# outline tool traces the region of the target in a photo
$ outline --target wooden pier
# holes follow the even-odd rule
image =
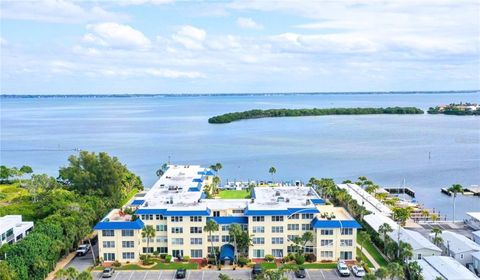
[[[480,187],[477,185],[473,185],[469,187],[463,189],[463,195],[467,195],[480,196]],[[454,194],[447,189],[449,188],[442,188],[441,191],[444,194],[451,196]]]
[[[406,194],[413,198],[415,198],[415,191],[408,187],[394,187],[390,188],[385,188],[383,189],[391,194]]]

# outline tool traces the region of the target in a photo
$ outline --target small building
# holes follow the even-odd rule
[[[425,257],[421,260],[416,260],[422,269],[422,275],[424,280],[435,280],[439,278],[447,280],[478,280],[478,278],[469,270],[454,259],[450,257],[446,256],[428,256],[430,257]]]
[[[480,244],[480,230],[478,231],[472,232],[473,241],[478,244]]]
[[[30,221],[22,221],[22,215],[7,215],[0,218],[0,248],[4,244],[12,244],[24,238],[34,227],[34,223]]]
[[[478,252],[476,252],[472,253],[473,262],[472,265],[476,275],[480,277],[480,251]]]
[[[463,235],[454,232],[448,231],[443,231],[440,235],[443,241],[443,248],[447,255],[451,256],[464,266],[469,263],[473,263],[472,253],[480,251],[480,245],[474,242],[470,239]],[[433,233],[429,235],[433,238]]]
[[[355,184],[337,184],[338,188],[346,190],[350,195],[358,204],[363,206],[368,211],[372,213],[376,213],[383,214],[386,216],[391,216],[393,211],[376,198],[367,192],[359,186]]]
[[[374,230],[378,233],[378,231],[381,225],[386,224],[390,225],[393,231],[394,230],[398,229],[398,224],[390,218],[380,213],[374,213],[372,214],[366,215],[363,220]]]
[[[409,230],[402,228],[395,230],[387,234],[389,237],[396,242],[399,240],[402,242],[407,243],[411,245],[413,250],[413,259],[419,260],[427,256],[441,256],[442,250],[431,242],[421,234],[415,231]]]
[[[465,220],[465,223],[469,226],[475,230],[480,230],[480,212],[467,212],[468,219]]]

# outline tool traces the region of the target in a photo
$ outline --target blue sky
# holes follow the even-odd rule
[[[479,57],[480,29],[480,4],[476,1],[447,0],[423,1],[400,0],[396,1],[362,0],[328,1],[184,1],[162,0],[78,1],[57,0],[37,1],[15,1],[3,0],[1,4],[1,50],[0,89],[2,94],[105,94],[138,93],[206,93],[374,91],[455,90],[480,88],[480,61]]]

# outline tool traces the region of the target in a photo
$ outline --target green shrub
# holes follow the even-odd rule
[[[112,266],[116,267],[120,267],[121,265],[121,263],[117,260],[115,260],[112,265]]]
[[[190,256],[183,256],[183,261],[188,262],[190,260]]]
[[[172,259],[172,256],[170,255],[166,255],[165,257],[165,261],[166,263],[170,263]]]
[[[168,255],[164,253],[159,255],[161,259],[166,259],[164,258]]]
[[[240,257],[238,260],[238,264],[242,267],[248,264],[250,261],[249,259],[244,257]]]
[[[315,254],[311,253],[309,255],[308,253],[305,257],[306,261],[309,262],[316,262],[317,258]]]
[[[288,256],[289,260],[291,261],[295,260],[295,254],[291,253],[289,253]]]
[[[305,261],[305,257],[303,255],[299,254],[300,255],[295,256],[295,261],[297,265],[301,265],[304,264]]]
[[[271,262],[275,260],[275,257],[272,255],[265,255],[265,259],[267,262]]]

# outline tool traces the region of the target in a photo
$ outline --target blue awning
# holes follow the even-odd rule
[[[361,225],[355,220],[319,220],[317,217],[312,220],[311,224],[313,228],[361,228]]]
[[[225,260],[233,260],[234,258],[234,247],[230,244],[226,244],[222,246],[220,252],[220,260],[224,261]]]
[[[136,230],[141,229],[144,227],[144,223],[139,219],[136,220],[131,222],[125,221],[118,221],[114,222],[108,221],[102,221],[96,224],[96,225],[93,230],[114,230],[119,229],[117,230],[124,229],[131,229],[133,230],[138,229]]]
[[[192,182],[203,182],[203,178],[196,178],[192,180],[194,181]]]
[[[316,205],[319,204],[323,205],[324,203],[325,205],[325,201],[323,199],[319,198],[315,199],[311,199],[312,203]]]
[[[248,224],[248,217],[229,216],[225,217],[210,217],[206,219],[208,220],[212,219],[213,220],[218,224]]]
[[[133,206],[138,206],[142,205],[145,201],[146,200],[132,200],[134,201],[130,204]]]

